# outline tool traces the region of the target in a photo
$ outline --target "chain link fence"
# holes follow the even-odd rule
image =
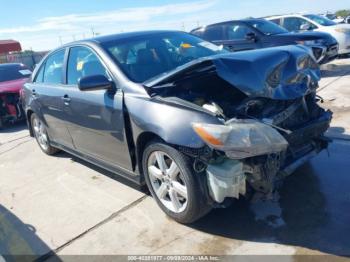
[[[41,60],[47,53],[48,52],[23,52],[19,53],[5,54],[0,55],[0,64],[7,63],[20,63],[24,64],[29,68],[33,70],[36,64],[38,64]]]

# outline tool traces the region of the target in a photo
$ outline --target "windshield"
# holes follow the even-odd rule
[[[9,81],[26,78],[29,78],[31,74],[31,72],[26,66],[22,65],[9,65],[3,64],[5,65],[0,65],[0,82],[4,82]]]
[[[288,31],[274,23],[266,20],[248,20],[247,23],[251,26],[255,28],[261,32],[266,35],[274,35],[279,34],[288,33]]]
[[[320,16],[316,15],[306,15],[304,16],[319,24],[323,26],[332,26],[337,24],[333,21],[325,17]]]
[[[143,35],[126,39],[107,42],[100,45],[109,53],[122,70],[132,81],[140,83],[152,78],[158,75],[172,70],[180,66],[199,58],[228,52],[218,46],[186,33],[178,32],[173,32],[169,33],[155,33],[147,35]]]

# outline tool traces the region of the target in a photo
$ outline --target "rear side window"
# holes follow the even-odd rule
[[[34,82],[37,83],[41,83],[43,82],[44,72],[45,66],[45,62],[40,68],[35,77],[35,78]]]
[[[47,58],[45,65],[43,81],[44,83],[55,84],[61,84],[62,82],[63,65],[64,61],[65,49],[58,51]]]
[[[203,38],[206,40],[211,41],[220,40],[224,40],[223,27],[223,26],[219,25],[221,26],[213,26],[207,27],[203,34]]]
[[[272,19],[268,21],[270,21],[278,25],[281,25],[281,19],[279,18],[277,19]]]
[[[247,34],[254,32],[249,27],[243,24],[232,24],[228,26],[227,27],[227,35],[229,40],[242,40],[246,39]]]
[[[97,56],[93,51],[88,48],[80,46],[78,47],[73,47],[70,49],[68,62],[67,75],[67,85],[77,85],[80,78],[95,75],[103,75],[109,78],[109,77],[105,68],[102,64]]]

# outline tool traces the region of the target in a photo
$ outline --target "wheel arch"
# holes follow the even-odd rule
[[[34,137],[34,133],[32,128],[31,117],[34,112],[34,111],[30,109],[28,110],[27,110],[26,114],[26,118],[27,124],[29,131],[31,137]]]
[[[137,163],[139,171],[141,183],[143,184],[145,183],[143,170],[142,163],[143,153],[147,145],[148,144],[152,141],[158,140],[163,142],[166,143],[160,136],[153,132],[148,131],[144,131],[146,132],[142,132],[137,138],[136,143],[136,149]]]

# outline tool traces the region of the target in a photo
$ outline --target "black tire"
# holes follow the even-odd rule
[[[60,151],[60,150],[56,148],[51,146],[50,144],[50,140],[48,135],[47,132],[45,125],[43,125],[43,128],[45,133],[47,137],[47,147],[43,147],[40,143],[39,141],[38,134],[35,132],[34,127],[34,121],[37,120],[41,122],[42,124],[42,122],[39,118],[35,113],[32,113],[30,121],[31,121],[31,125],[33,132],[35,138],[40,148],[45,154],[49,155],[53,155]]]
[[[201,174],[197,174],[193,171],[191,159],[174,148],[160,141],[156,140],[147,145],[143,153],[142,163],[145,180],[149,190],[159,206],[167,215],[176,221],[183,224],[188,224],[194,222],[208,213],[212,208],[203,189],[203,184],[200,178]],[[148,160],[152,153],[158,151],[166,153],[177,164],[187,189],[187,204],[185,209],[181,212],[174,212],[167,208],[161,201],[155,192],[150,179],[151,179],[148,170]]]

